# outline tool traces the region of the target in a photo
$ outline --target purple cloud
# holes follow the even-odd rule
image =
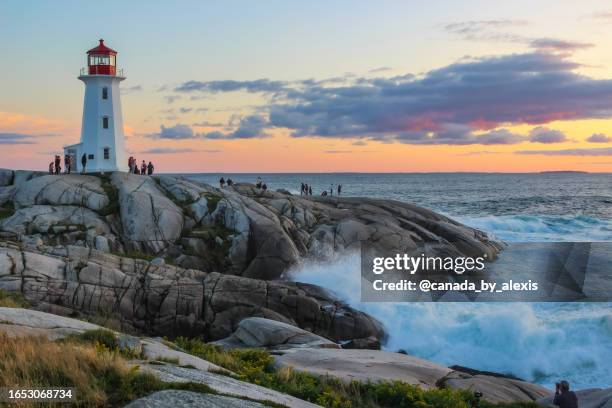
[[[544,127],[536,127],[530,131],[529,136],[530,141],[536,143],[540,143],[547,144],[567,142],[568,140],[567,136],[563,132],[556,130],[551,129]]]
[[[416,144],[483,145],[512,144],[528,141],[539,143],[556,143],[567,141],[567,137],[558,131],[538,129],[527,137],[512,133],[499,127],[528,124],[543,125],[553,121],[612,117],[612,80],[591,78],[574,72],[581,65],[569,59],[568,53],[532,52],[527,53],[465,60],[416,76],[409,73],[392,77],[343,77],[343,82],[309,80],[288,82],[263,79],[252,81],[216,81],[208,82],[188,81],[176,90],[182,92],[228,92],[238,90],[261,93],[269,97],[268,103],[258,108],[261,114],[249,116],[232,132],[211,132],[205,137],[232,139],[254,137],[265,137],[267,128],[288,128],[293,137],[347,138]]]
[[[0,145],[14,145],[35,144],[34,135],[23,134],[19,133],[0,133]]]
[[[552,150],[530,150],[516,151],[515,154],[528,155],[538,155],[561,156],[612,156],[612,148],[580,148],[576,149]]]
[[[177,140],[184,139],[192,139],[198,136],[193,132],[193,130],[187,125],[182,124],[178,124],[173,126],[167,127],[163,125],[160,126],[160,132],[147,135],[148,137],[164,139],[173,139]]]
[[[595,133],[597,134],[593,134],[587,138],[587,141],[593,143],[608,143],[612,142],[612,137],[610,137],[604,134],[600,133]]]

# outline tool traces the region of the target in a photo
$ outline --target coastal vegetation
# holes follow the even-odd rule
[[[217,345],[205,343],[197,339],[180,337],[174,341],[183,350],[220,366],[236,374],[237,379],[266,387],[330,408],[352,408],[361,407],[365,408],[384,407],[411,408],[467,408],[479,406],[483,408],[534,408],[539,406],[534,403],[492,404],[485,401],[478,401],[473,392],[465,390],[453,390],[446,388],[425,390],[417,386],[400,381],[364,382],[356,381],[344,382],[335,378],[296,371],[289,367],[276,368],[274,364],[274,358],[268,351],[260,349],[235,349],[226,351]]]
[[[0,307],[21,308],[29,307],[29,303],[23,296],[20,292],[11,292],[1,289],[0,290]]]
[[[51,341],[41,337],[11,338],[0,332],[0,387],[19,387],[24,389],[41,388],[73,388],[77,401],[75,406],[84,407],[98,406],[103,407],[121,406],[130,401],[158,390],[171,389],[181,389],[209,393],[214,392],[205,385],[190,383],[165,383],[152,374],[140,371],[137,366],[128,364],[126,359],[117,349],[108,347],[106,335],[99,333],[81,338],[71,338],[64,341]],[[33,402],[24,402],[21,407],[46,406]]]

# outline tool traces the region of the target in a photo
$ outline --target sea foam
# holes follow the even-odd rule
[[[560,379],[567,379],[577,388],[610,386],[612,382],[612,319],[611,304],[553,303],[382,303],[360,301],[360,269],[359,254],[346,254],[331,262],[304,262],[290,272],[292,278],[298,281],[316,284],[329,289],[354,307],[375,317],[384,324],[390,335],[384,349],[391,351],[402,349],[413,355],[445,365],[456,364],[478,369],[510,374],[550,387]]]

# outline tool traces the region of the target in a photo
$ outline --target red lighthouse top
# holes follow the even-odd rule
[[[103,39],[99,39],[99,45],[87,51],[88,57],[88,75],[109,75],[116,76],[116,58],[117,52],[105,45]]]

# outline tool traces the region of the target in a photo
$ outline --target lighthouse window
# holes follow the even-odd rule
[[[109,88],[106,87],[102,88],[102,99],[104,99],[104,100],[108,99],[108,89]]]
[[[103,151],[103,156],[105,160],[108,160],[110,157],[110,148],[106,147],[105,147]]]
[[[109,63],[110,59],[108,55],[91,55],[90,58],[90,65],[109,65]]]
[[[109,118],[107,117],[103,117],[102,120],[102,125],[104,129],[108,129],[109,125]]]

